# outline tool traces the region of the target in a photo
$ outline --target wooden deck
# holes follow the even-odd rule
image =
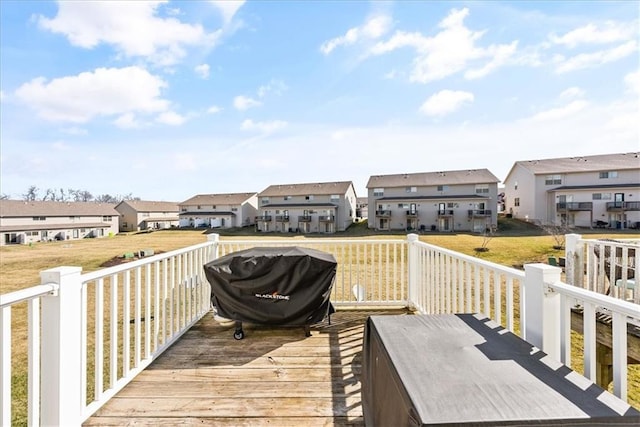
[[[338,311],[331,316],[331,324],[324,322],[311,327],[311,337],[305,337],[303,328],[278,328],[248,324],[244,325],[245,339],[239,340],[233,339],[233,326],[220,326],[210,314],[204,318],[126,387],[83,424],[88,426],[107,425],[183,425],[260,426],[363,426],[360,386],[361,356],[364,323],[370,314],[406,314],[402,310],[382,311]]]

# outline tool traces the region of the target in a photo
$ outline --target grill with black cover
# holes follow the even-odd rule
[[[333,255],[318,250],[293,246],[294,247],[256,247],[231,253],[208,263],[204,267],[206,276],[211,286],[211,301],[217,312],[218,316],[235,321],[236,325],[234,336],[237,340],[243,338],[242,322],[283,326],[303,326],[308,337],[310,325],[320,322],[333,312],[330,296],[336,273],[337,263]]]

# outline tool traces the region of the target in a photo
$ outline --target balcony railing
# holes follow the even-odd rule
[[[290,222],[290,219],[289,215],[276,215],[276,222]]]
[[[606,207],[607,211],[635,211],[640,210],[640,202],[633,201],[635,202],[607,202]]]
[[[416,210],[410,210],[406,211],[406,217],[409,218],[417,218],[418,216],[418,211]]]
[[[259,216],[256,216],[255,218],[256,222],[271,222],[272,220],[272,216],[270,215],[263,215]]]
[[[593,202],[561,202],[556,204],[556,209],[559,211],[591,211],[593,208]]]
[[[310,215],[301,215],[299,216],[298,217],[298,221],[301,222],[311,222],[312,218]]]
[[[333,215],[319,215],[318,218],[319,222],[335,222],[335,216]]]
[[[623,400],[627,400],[627,360],[636,349],[627,345],[627,326],[640,322],[640,305],[561,282],[561,268],[540,264],[527,264],[522,271],[421,242],[418,235],[411,234],[405,239],[368,240],[298,239],[220,241],[217,234],[209,234],[209,242],[85,274],[77,267],[59,267],[41,272],[41,285],[0,296],[2,344],[0,348],[0,425],[11,425],[12,330],[11,311],[15,304],[28,300],[28,335],[29,349],[28,380],[29,425],[79,425],[111,398],[210,310],[210,291],[203,272],[204,263],[226,254],[256,246],[303,246],[331,253],[337,260],[337,270],[331,300],[334,305],[355,307],[378,306],[410,307],[423,314],[466,312],[482,313],[563,363],[570,365],[574,349],[570,342],[572,307],[583,307],[585,377],[596,379],[596,312],[607,311],[612,321],[613,392]],[[621,246],[620,257],[628,261],[640,245]]]
[[[441,217],[450,217],[454,215],[454,210],[452,209],[439,209],[437,212],[438,216]]]
[[[492,210],[488,209],[475,209],[471,210],[468,210],[468,216],[471,217],[490,217],[492,214]]]
[[[391,217],[391,210],[376,210],[377,211],[375,213],[376,217]]]

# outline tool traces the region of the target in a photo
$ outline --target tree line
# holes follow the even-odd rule
[[[39,189],[37,186],[30,186],[25,193],[21,195],[22,200],[27,201],[47,201],[70,202],[85,202],[108,203],[118,203],[124,200],[140,200],[140,197],[134,197],[131,193],[124,195],[116,195],[104,194],[95,196],[90,192],[86,190],[74,189],[70,188],[65,190],[64,188],[55,189],[51,188],[44,190]],[[0,199],[9,199],[9,196],[3,194]]]

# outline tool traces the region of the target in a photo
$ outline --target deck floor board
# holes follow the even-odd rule
[[[396,310],[369,311],[338,311],[331,316],[331,324],[324,322],[311,327],[311,337],[305,337],[303,328],[283,328],[244,324],[245,337],[242,341],[233,339],[233,327],[218,324],[211,315],[207,315],[178,341],[83,424],[87,426],[110,425],[126,426],[173,425],[266,426],[363,426],[360,385],[362,338],[365,321],[370,314],[399,315],[405,312]]]

